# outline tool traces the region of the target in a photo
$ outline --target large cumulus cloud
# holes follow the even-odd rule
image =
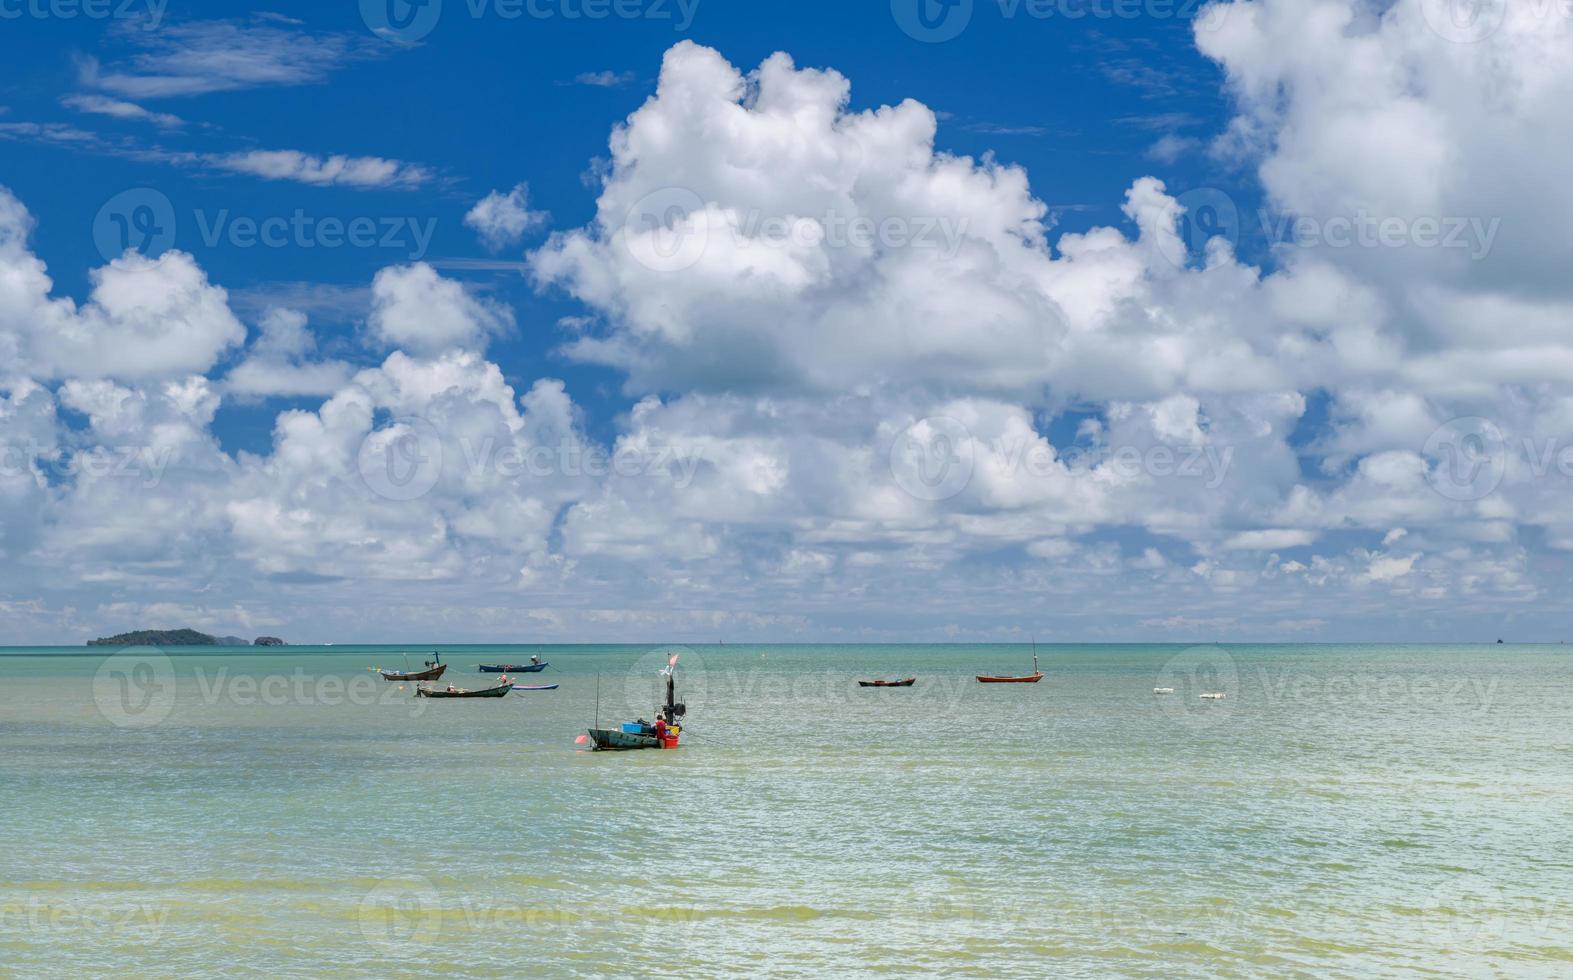
[[[59,298],[26,241],[32,218],[8,193],[0,202],[0,439],[31,448],[0,473],[0,543],[12,567],[2,601],[34,632],[77,627],[84,602],[100,620],[178,614],[195,625],[296,623],[363,637],[415,622],[452,636],[648,637],[652,630],[818,636],[1009,635],[1024,612],[1085,637],[1273,635],[1409,628],[1440,632],[1544,598],[1573,534],[1556,441],[1572,431],[1565,278],[1557,274],[1556,221],[1571,199],[1555,170],[1573,126],[1554,110],[1569,90],[1565,30],[1512,15],[1479,40],[1449,38],[1414,0],[1377,10],[1345,1],[1241,0],[1199,42],[1224,67],[1239,113],[1214,150],[1255,170],[1274,213],[1324,223],[1355,212],[1416,223],[1455,216],[1500,219],[1486,255],[1421,247],[1282,247],[1264,268],[1242,262],[1222,238],[1192,250],[1180,234],[1184,195],[1148,176],[1127,189],[1121,225],[1059,235],[1021,167],[943,152],[933,111],[915,102],[854,110],[847,78],[775,55],[750,72],[691,42],[667,52],[656,93],[616,128],[593,221],[555,234],[528,258],[538,286],[575,296],[592,316],[565,353],[622,371],[632,406],[600,444],[560,380],[510,384],[485,347],[514,324],[513,311],[422,263],[379,271],[364,320],[379,361],[359,369],[318,358],[302,313],[271,309],[238,359],[246,329],[189,255],[122,256],[96,272],[87,303]],[[266,452],[225,452],[210,428],[224,397],[321,396],[321,404],[279,412]],[[130,446],[130,476],[110,465]]]

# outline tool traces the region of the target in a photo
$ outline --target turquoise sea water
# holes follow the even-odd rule
[[[691,714],[678,752],[584,753],[573,742],[589,723],[651,714],[668,648],[649,646],[445,648],[449,682],[486,686],[474,664],[542,655],[553,667],[518,679],[562,688],[487,701],[418,701],[366,668],[404,666],[389,648],[289,648],[285,650],[0,650],[0,975],[301,976],[739,975],[1544,976],[1573,975],[1573,648],[1553,646],[1041,646],[1042,684],[978,686],[972,674],[1030,672],[1031,650],[1007,646],[741,646],[680,648],[679,691]],[[859,690],[856,678],[914,676],[912,690]]]

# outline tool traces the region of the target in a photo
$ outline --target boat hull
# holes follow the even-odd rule
[[[388,681],[411,681],[434,680],[439,679],[448,667],[445,663],[432,668],[420,671],[380,671],[381,676]]]
[[[664,741],[653,735],[627,732],[616,729],[603,729],[593,728],[588,730],[594,749],[600,751],[619,751],[644,749],[677,748],[678,736],[670,733]]]
[[[547,691],[559,689],[559,684],[541,685],[517,685],[513,685],[513,690],[520,691]]]
[[[482,664],[477,667],[480,672],[501,673],[523,673],[538,672],[550,665],[547,661],[539,664],[528,664],[522,665],[504,664],[498,665]]]
[[[882,680],[860,681],[858,683],[860,687],[888,688],[901,687],[912,687],[915,683],[915,678],[907,678],[907,679],[891,681]]]
[[[1044,675],[1040,672],[1032,675],[1018,676],[998,676],[976,675],[976,681],[980,683],[1038,683]]]
[[[512,684],[508,683],[491,688],[476,690],[458,690],[452,691],[421,688],[417,688],[416,693],[418,697],[437,698],[499,698],[507,695],[512,689]]]

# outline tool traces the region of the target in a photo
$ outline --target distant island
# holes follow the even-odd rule
[[[244,638],[232,636],[218,637],[187,628],[172,630],[140,630],[87,641],[87,646],[195,646],[248,645]],[[284,646],[286,642],[276,637],[262,636],[256,638],[254,646]]]

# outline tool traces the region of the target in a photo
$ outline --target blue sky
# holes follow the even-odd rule
[[[574,2],[537,5],[551,17],[505,16],[510,7],[447,0],[433,29],[414,45],[376,38],[354,4],[126,5],[130,19],[20,19],[4,36],[7,119],[89,128],[109,139],[176,152],[236,152],[261,147],[391,158],[426,166],[434,177],[418,187],[392,190],[305,186],[20,141],[5,144],[5,181],[39,219],[34,251],[48,263],[61,290],[82,297],[99,256],[91,230],[103,204],[129,188],[149,187],[167,196],[176,216],[175,246],[194,254],[214,279],[256,303],[293,283],[364,288],[379,268],[398,261],[518,260],[489,253],[460,219],[479,196],[527,180],[532,207],[550,211],[554,228],[582,225],[594,214],[595,189],[585,182],[594,160],[605,159],[609,130],[653,92],[662,53],[685,37],[717,48],[738,65],[754,65],[775,51],[788,51],[802,65],[834,67],[853,80],[852,105],[859,108],[916,99],[945,114],[937,142],[945,150],[1019,164],[1053,191],[1044,198],[1067,231],[1123,221],[1118,202],[1134,178],[1156,172],[1184,186],[1216,183],[1219,176],[1190,158],[1160,164],[1146,152],[1165,135],[1201,140],[1216,132],[1225,116],[1218,68],[1195,52],[1187,18],[1034,17],[1024,7],[1008,18],[995,3],[978,4],[958,37],[940,44],[913,40],[884,4],[697,4],[686,31],[676,3],[639,5],[640,17],[572,18]],[[107,68],[133,62],[163,31],[219,20],[253,32],[330,39],[335,53],[296,67],[294,81],[138,101],[186,121],[170,128],[85,114],[61,103],[61,96],[80,89],[81,59],[91,57]],[[559,294],[542,293],[513,271],[478,271],[455,264],[450,274],[497,293],[517,309],[520,327],[493,348],[516,381],[547,369],[571,382],[598,432],[627,404],[617,374],[556,357],[555,321],[581,311]],[[300,208],[311,219],[364,217],[379,222],[375,248],[236,245],[225,219],[291,217]],[[266,449],[273,411],[236,405],[222,409],[215,428],[228,448]],[[372,362],[374,353],[353,349],[354,306],[313,320],[325,344],[344,342],[349,356]],[[428,250],[406,222],[432,229]],[[383,247],[388,221],[401,225]]]
[[[1556,640],[1566,532],[1561,282],[1539,239],[1566,192],[1550,169],[1559,129],[1528,124],[1567,81],[1535,60],[1566,46],[1566,25],[1543,11],[1472,26],[1436,19],[1433,4],[962,2],[681,4],[667,0],[225,5],[119,0],[91,9],[37,0],[0,7],[0,183],[28,217],[15,269],[46,265],[53,289],[17,288],[5,405],[10,509],[0,513],[7,557],[51,570],[2,583],[18,642],[139,624],[384,640],[435,627],[457,639],[853,638],[1300,639],[1490,638],[1517,625]],[[533,481],[474,462],[483,430],[528,450],[546,441],[695,463],[679,486],[564,471]],[[436,486],[411,503],[354,477],[367,452],[403,453],[415,418],[446,455]],[[936,256],[925,241],[760,243],[758,221],[806,219],[827,230],[846,217],[955,232]],[[633,218],[670,220],[675,192],[683,235],[707,235],[691,262],[657,269],[632,238]],[[95,485],[64,464],[95,453],[166,460],[146,483]],[[952,453],[967,479],[913,490],[904,451]],[[386,621],[362,595],[388,588],[410,612]]]

